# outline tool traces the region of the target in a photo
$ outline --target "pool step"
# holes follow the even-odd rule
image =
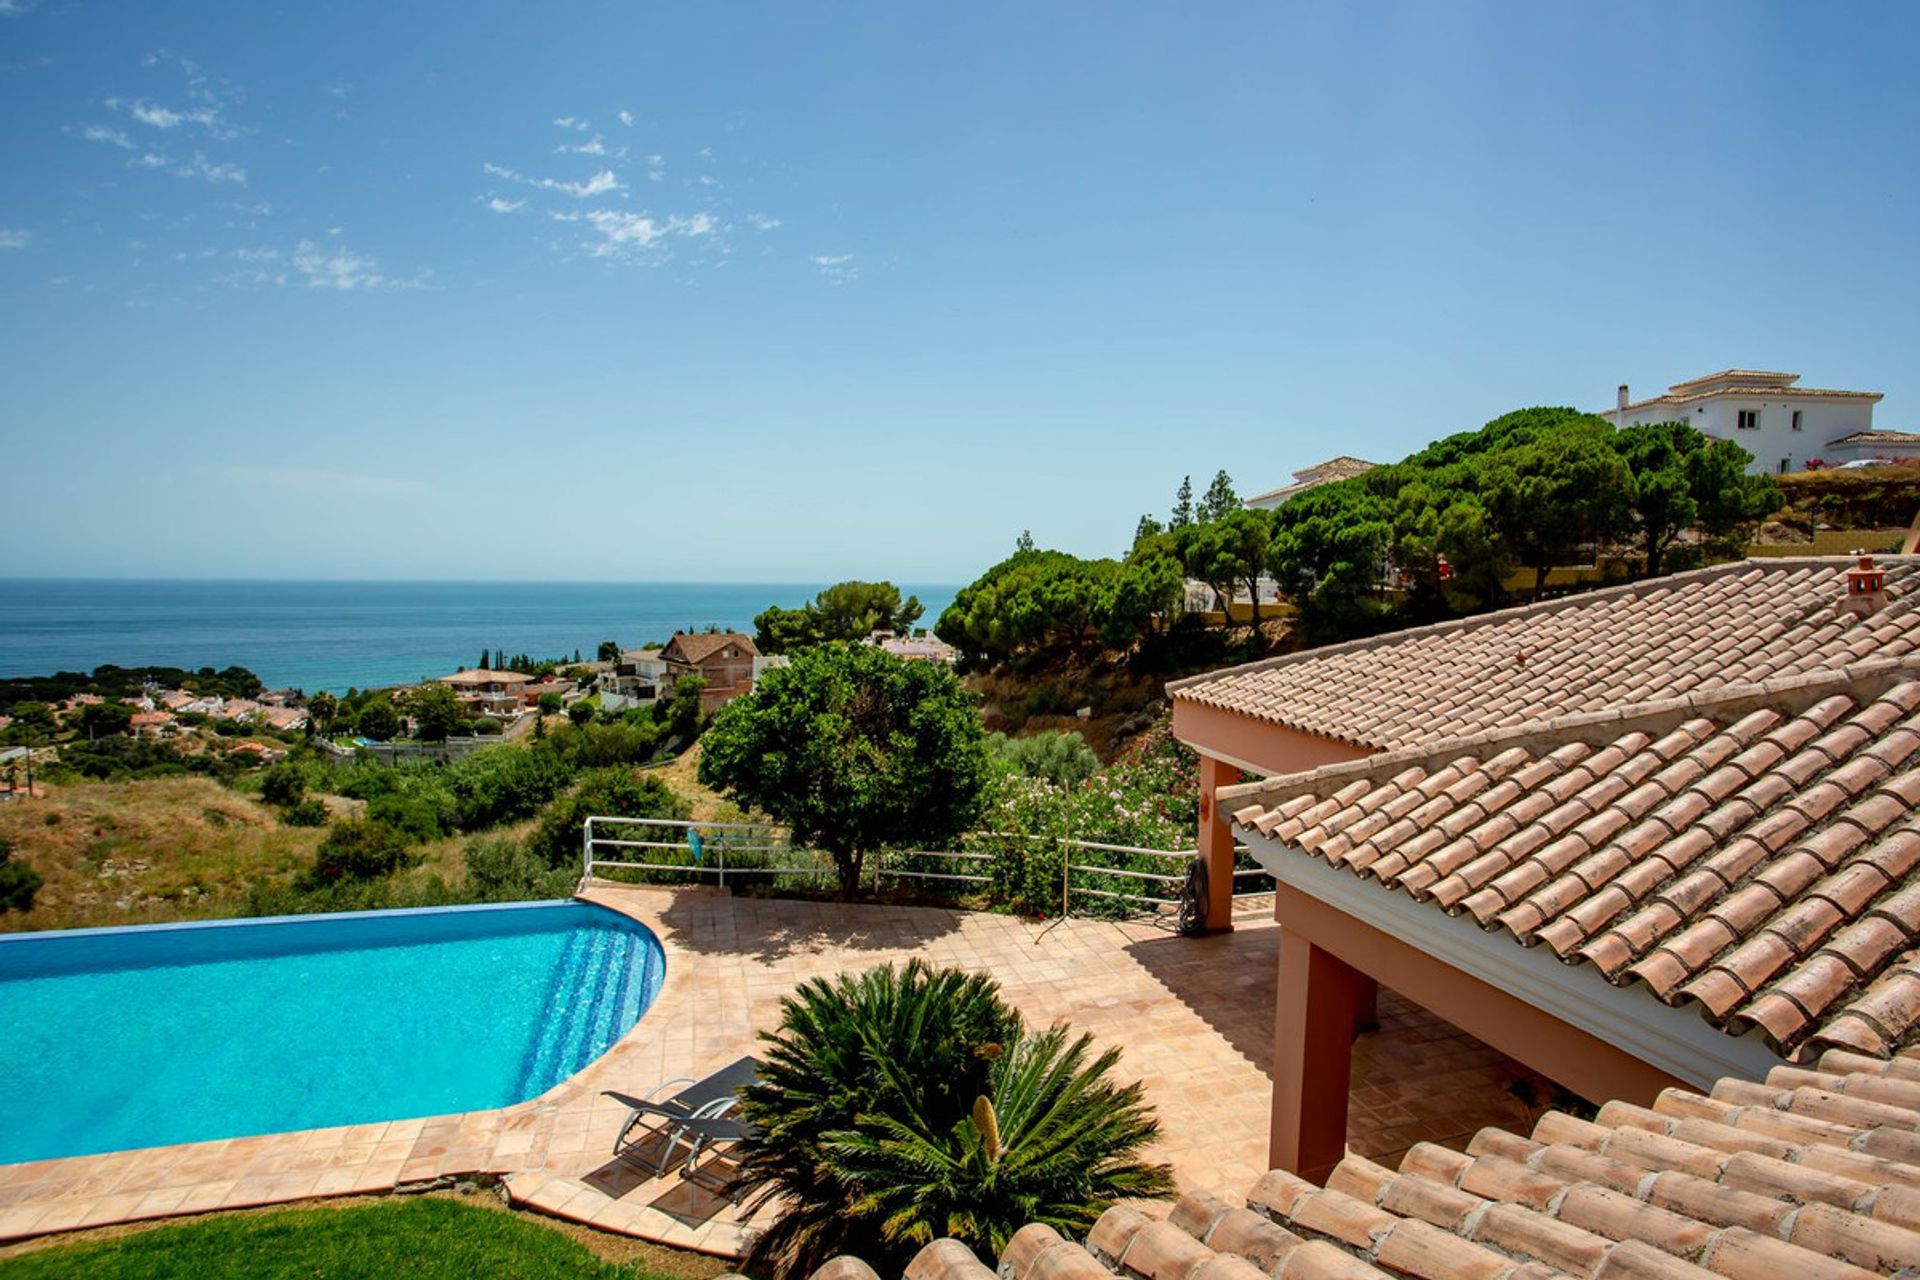
[[[648,958],[640,935],[621,929],[588,929],[575,932],[558,964],[550,1000],[550,1016],[543,1022],[538,1041],[533,1045],[523,1068],[522,1092],[525,1097],[542,1092],[604,1053],[632,1023],[642,987],[646,982]]]

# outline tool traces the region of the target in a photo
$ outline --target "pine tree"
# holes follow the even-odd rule
[[[1192,495],[1191,476],[1185,476],[1176,493],[1176,500],[1168,527],[1172,530],[1180,530],[1191,526],[1194,522],[1194,511]]]
[[[1198,518],[1200,523],[1208,525],[1224,518],[1240,507],[1240,502],[1234,491],[1230,477],[1224,470],[1219,470],[1199,505]]]
[[[1025,530],[1016,541],[1016,552],[1029,552],[1035,549],[1035,543],[1030,530]]]
[[[1164,529],[1160,522],[1149,515],[1143,514],[1139,520],[1133,540],[1133,545],[1137,547],[1142,541],[1162,533]]]
[[[479,670],[490,670],[489,655],[489,651],[484,647],[478,665]]]

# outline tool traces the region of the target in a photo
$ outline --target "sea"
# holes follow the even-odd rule
[[[0,579],[0,677],[90,670],[98,666],[248,667],[270,687],[333,691],[408,683],[478,664],[484,651],[570,659],[576,650],[589,660],[605,639],[630,649],[665,640],[676,630],[753,630],[752,618],[770,605],[799,608],[826,584],[67,580]],[[956,593],[954,586],[900,585],[927,609],[919,625],[931,626]]]

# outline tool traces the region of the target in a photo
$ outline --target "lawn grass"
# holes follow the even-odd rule
[[[191,1277],[195,1280],[591,1280],[683,1280],[720,1273],[722,1262],[664,1253],[668,1265],[649,1265],[647,1259],[612,1260],[599,1256],[579,1239],[544,1222],[452,1197],[430,1196],[359,1202],[344,1206],[254,1211],[164,1225],[107,1238],[52,1245],[0,1259],[0,1274],[11,1280],[156,1280],[166,1277]]]

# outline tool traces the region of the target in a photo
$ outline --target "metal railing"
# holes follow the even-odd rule
[[[582,876],[589,883],[601,869],[688,877],[722,886],[744,877],[792,875],[831,881],[837,875],[830,857],[798,862],[809,854],[768,824],[677,819],[591,816],[583,823]],[[1193,849],[1166,850],[1060,836],[981,830],[961,837],[962,844],[984,841],[1019,842],[1027,852],[1050,845],[1061,854],[1061,914],[1072,914],[1076,899],[1091,899],[1154,911],[1180,909],[1198,852]],[[989,866],[1003,855],[963,847],[949,850],[912,849],[874,860],[872,875],[876,887],[886,881],[919,881],[938,891],[963,892],[995,883]],[[1236,899],[1271,892],[1268,886],[1250,883],[1268,875],[1258,866],[1234,870]],[[1161,871],[1114,865],[1075,854],[1163,860],[1169,869]]]
[[[724,886],[728,877],[784,874],[833,876],[831,861],[798,866],[775,866],[744,855],[795,854],[799,851],[766,824],[713,822],[663,818],[632,818],[589,816],[583,824],[582,879],[591,882],[597,869],[625,869],[646,872],[691,874],[697,878],[712,876],[715,883]],[[686,854],[689,861],[636,861],[626,857],[609,858],[597,856],[598,849],[673,851]],[[650,829],[676,833],[679,839],[630,839],[597,834],[596,827],[637,829],[643,837]]]

